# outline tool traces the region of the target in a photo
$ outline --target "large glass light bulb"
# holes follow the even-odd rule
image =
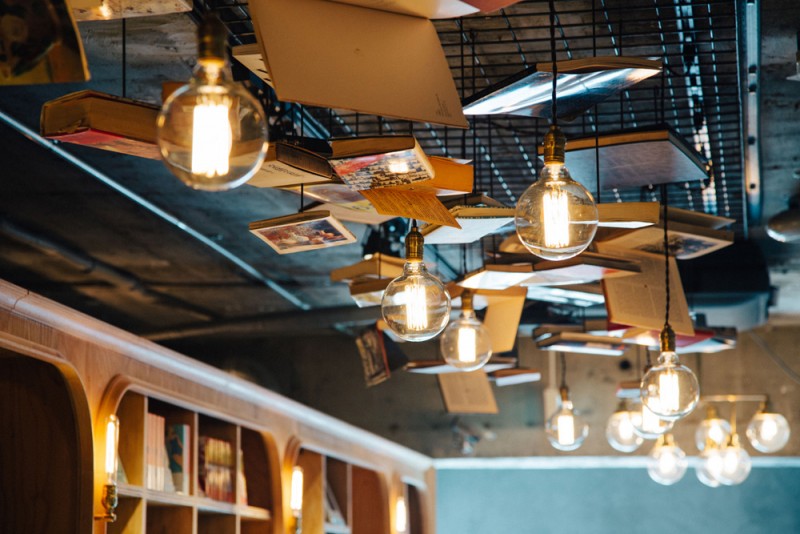
[[[226,30],[217,17],[213,15],[205,18],[199,29],[199,54],[193,76],[189,83],[177,89],[165,100],[157,120],[158,142],[163,160],[171,172],[187,185],[196,189],[215,191],[230,189],[243,184],[252,177],[264,161],[267,149],[267,132],[264,114],[260,104],[242,85],[228,81],[225,44]]]
[[[695,433],[695,443],[699,451],[703,451],[708,446],[721,447],[728,442],[731,432],[731,427],[728,421],[719,417],[717,411],[713,406],[709,406],[706,417],[698,426]]]
[[[746,450],[741,447],[739,440],[738,435],[734,433],[725,446],[719,449],[713,472],[717,480],[724,485],[737,485],[743,482],[749,475],[752,466],[752,462],[750,457]]]
[[[641,397],[644,404],[654,413],[661,418],[671,420],[677,420],[691,413],[699,401],[699,385],[696,377],[690,369],[679,362],[678,355],[673,350],[662,351],[658,359],[658,364],[647,371],[642,379],[641,386]]]
[[[630,408],[629,402],[623,400],[609,419],[606,426],[606,438],[611,447],[618,451],[626,453],[633,452],[639,448],[644,440],[641,436],[636,433],[633,424],[633,414]]]
[[[570,451],[578,449],[581,446],[588,435],[589,427],[574,411],[573,405],[568,393],[568,389],[564,387],[561,390],[561,406],[546,422],[545,429],[548,440],[553,447],[562,451]]]
[[[384,292],[381,303],[382,316],[392,331],[403,340],[416,342],[425,341],[437,336],[447,325],[451,308],[450,296],[441,281],[430,274],[422,261],[423,239],[417,228],[413,227],[406,238],[406,262],[403,269],[403,274],[389,283]]]
[[[761,453],[773,453],[782,449],[787,443],[791,435],[791,431],[788,422],[785,417],[778,413],[768,412],[765,405],[754,416],[748,425],[746,430],[746,434],[752,446]]]
[[[631,413],[631,420],[633,427],[635,433],[644,439],[649,440],[654,440],[666,432],[670,431],[673,425],[673,421],[663,419],[655,414],[650,410],[640,400],[634,403],[633,409]]]
[[[448,364],[464,371],[472,371],[483,367],[490,358],[492,354],[490,333],[475,315],[472,305],[472,294],[466,290],[462,295],[462,315],[455,321],[451,322],[445,329],[440,340],[440,346],[443,357]]]
[[[528,250],[535,255],[548,260],[564,260],[575,256],[587,248],[595,235],[598,222],[598,211],[591,193],[583,186],[572,179],[564,164],[564,158],[566,139],[558,127],[552,125],[545,139],[544,167],[538,180],[529,187],[520,197],[516,207],[515,220],[516,229],[519,239]]]
[[[674,484],[683,478],[688,466],[688,462],[685,454],[683,450],[675,444],[674,440],[671,434],[664,434],[659,438],[649,456],[648,461],[648,473],[651,479],[660,484],[665,485],[670,485]]]

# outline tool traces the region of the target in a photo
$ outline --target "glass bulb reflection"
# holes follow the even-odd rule
[[[428,272],[422,261],[411,261],[405,263],[403,274],[388,285],[383,295],[381,305],[383,318],[394,333],[403,340],[416,342],[428,340],[439,334],[447,325],[451,307],[449,295],[442,283]]]
[[[683,478],[688,466],[688,462],[685,454],[683,450],[675,444],[674,440],[670,434],[665,434],[659,438],[649,456],[648,463],[648,475],[656,482],[663,485],[670,485],[674,484]]]
[[[730,436],[731,430],[730,424],[724,419],[718,417],[714,411],[711,411],[707,417],[698,426],[695,433],[695,442],[696,446],[699,451],[704,451],[707,446],[722,447],[728,440]]]
[[[440,349],[445,360],[448,364],[464,371],[472,371],[483,367],[492,355],[491,340],[489,332],[481,322],[476,318],[471,310],[463,310],[461,316],[456,321],[452,321],[445,329],[440,340]]]
[[[575,256],[587,248],[595,235],[598,221],[598,214],[595,202],[588,190],[570,177],[569,173],[563,164],[546,164],[539,179],[534,183],[520,196],[515,213],[515,225],[520,240],[531,253],[542,258],[552,260],[564,260]]]
[[[746,432],[748,439],[753,447],[760,452],[765,453],[773,453],[779,451],[787,444],[791,434],[791,430],[785,417],[780,414],[776,413],[767,412],[765,408],[756,413],[748,425]]]
[[[737,485],[743,482],[749,475],[752,465],[751,459],[747,451],[742,448],[737,434],[733,434],[725,446],[716,450],[716,454],[712,455],[710,459],[711,463],[709,467],[709,471],[717,481],[725,485]]]
[[[628,453],[633,452],[639,448],[644,440],[642,437],[635,432],[633,421],[634,414],[630,409],[628,402],[622,402],[608,420],[606,427],[606,438],[611,447],[618,451]]]
[[[672,351],[665,351],[660,354],[657,365],[646,372],[641,383],[641,397],[644,404],[654,413],[663,419],[676,420],[688,415],[695,407],[699,400],[699,385],[696,377],[690,369],[679,362],[677,354]]]
[[[634,405],[631,415],[631,419],[635,433],[645,439],[650,440],[655,439],[672,429],[673,421],[666,420],[659,417],[650,410],[641,401],[637,401]]]
[[[581,446],[588,435],[589,427],[575,412],[571,400],[562,398],[561,407],[546,422],[545,429],[548,440],[553,447],[562,451],[570,451],[578,449]]]

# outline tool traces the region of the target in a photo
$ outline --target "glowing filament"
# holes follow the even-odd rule
[[[632,439],[634,435],[634,428],[630,416],[620,419],[617,430],[620,438],[624,441]]]
[[[406,321],[408,330],[422,330],[428,328],[428,314],[426,292],[424,286],[412,283],[405,287],[405,299]]]
[[[295,466],[292,471],[291,484],[290,507],[295,517],[299,517],[302,510],[303,498],[303,493],[304,475],[303,470],[300,466]]]
[[[770,441],[775,438],[778,433],[778,425],[772,417],[767,417],[763,419],[760,431],[760,438],[764,441]]]
[[[661,424],[661,420],[650,410],[646,406],[642,406],[642,428],[645,432],[650,433],[657,433],[660,429]]]
[[[673,413],[680,411],[680,399],[679,378],[676,373],[669,371],[664,371],[659,376],[659,400],[662,414]]]
[[[708,432],[708,436],[711,441],[718,445],[722,445],[726,437],[726,433],[724,429],[720,424],[715,422],[710,425]]]
[[[557,435],[558,443],[562,445],[571,445],[575,443],[575,430],[574,419],[571,414],[565,414],[563,415],[559,415],[557,419]]]
[[[474,362],[477,360],[476,347],[476,332],[474,328],[460,328],[458,332],[458,359],[462,362]]]
[[[119,419],[113,414],[108,417],[106,435],[105,473],[109,484],[115,484],[116,480],[118,451]]]
[[[224,100],[220,102],[208,101],[199,103],[193,111],[192,146],[192,173],[210,178],[229,174],[229,160],[232,144],[232,131],[229,116],[230,107]]]
[[[548,191],[543,195],[542,202],[542,219],[544,231],[544,236],[545,246],[552,248],[562,248],[569,245],[569,226],[570,222],[569,211],[569,202],[567,194],[563,191],[557,189]]]

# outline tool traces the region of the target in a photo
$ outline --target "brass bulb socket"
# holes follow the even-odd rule
[[[669,324],[665,325],[660,334],[660,338],[661,352],[674,352],[676,347],[676,337],[675,333]]]
[[[474,311],[474,304],[473,302],[474,296],[473,292],[468,290],[464,290],[461,296],[461,305],[462,311],[470,311],[470,312]]]
[[[559,127],[555,125],[551,125],[549,130],[544,138],[544,147],[543,156],[545,165],[558,163],[563,164],[565,160],[566,137]]]
[[[569,400],[569,392],[568,387],[564,386],[561,386],[559,390],[562,403],[568,402]]]
[[[198,62],[217,62],[224,63],[227,51],[227,29],[218,16],[212,13],[208,13],[203,19],[198,28]]]
[[[424,238],[416,226],[413,226],[405,238],[406,261],[411,262],[419,262],[423,260]]]

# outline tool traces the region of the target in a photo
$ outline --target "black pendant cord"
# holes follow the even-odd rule
[[[601,190],[600,167],[600,161],[599,144],[600,140],[599,123],[599,104],[595,104],[594,109],[595,141],[595,155],[596,177],[596,194],[597,192],[596,202],[601,202]],[[593,57],[597,57],[597,42],[596,19],[596,0],[592,0],[592,43]]]
[[[127,77],[126,73],[127,59],[126,27],[126,20],[124,17],[121,19],[122,33],[121,41],[122,55],[122,97],[126,99],[127,93]]]
[[[670,286],[669,265],[670,261],[668,233],[668,224],[669,220],[668,211],[668,190],[666,184],[661,184],[661,193],[663,204],[663,241],[665,264],[665,323],[664,328],[666,329],[670,327],[669,321],[670,313]]]
[[[304,203],[304,184],[300,183],[300,212],[303,213],[305,208]]]
[[[550,20],[550,41],[551,47],[552,77],[552,125],[557,127],[557,84],[558,68],[556,58],[556,46],[555,31],[556,21],[555,4],[554,0],[549,0]]]
[[[561,379],[560,388],[564,389],[567,387],[566,378],[566,358],[564,353],[560,351],[559,355],[560,359],[561,375]]]

